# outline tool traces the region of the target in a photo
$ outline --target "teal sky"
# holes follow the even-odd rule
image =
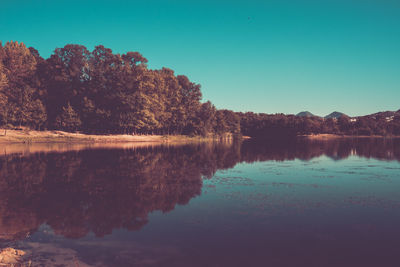
[[[329,0],[303,1],[299,0],[255,1],[180,1],[176,0],[108,1],[87,1],[59,0],[39,1],[1,0],[0,5],[0,39],[4,42],[11,40],[21,41],[37,49],[46,59],[56,47],[62,47],[68,43],[80,43],[91,49],[101,43],[115,52],[138,51],[148,59],[150,68],[168,67],[175,70],[177,74],[186,74],[191,80],[201,84],[204,100],[210,100],[219,108],[226,108],[238,111],[250,111],[270,113],[296,113],[307,110],[321,116],[337,110],[352,116],[367,114],[379,111],[400,109],[400,2],[387,0]]]

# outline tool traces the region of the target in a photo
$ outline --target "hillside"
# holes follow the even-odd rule
[[[296,116],[301,117],[315,117],[317,116],[312,113],[308,111],[303,111],[297,114],[296,115]]]
[[[348,116],[345,114],[340,112],[334,111],[336,112],[333,112],[323,118],[327,119],[332,118],[337,119],[343,116],[343,115]]]
[[[396,111],[389,111],[379,112],[368,115],[365,116],[367,117],[371,117],[376,119],[379,118],[381,118],[396,117],[400,116],[400,110]]]

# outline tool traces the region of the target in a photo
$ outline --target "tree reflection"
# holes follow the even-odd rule
[[[241,147],[241,157],[240,161],[249,162],[274,160],[279,161],[299,159],[304,160],[308,160],[325,155],[335,160],[345,159],[352,155],[369,158],[373,158],[381,160],[395,160],[400,161],[400,139],[368,138],[343,138],[345,139],[322,140],[298,139],[290,139],[282,141],[255,142],[253,141],[244,142]]]
[[[195,146],[159,147],[131,149],[100,149],[48,154],[38,153],[24,157],[10,155],[0,158],[0,189],[1,213],[0,224],[1,238],[9,240],[23,238],[30,232],[34,232],[41,224],[46,223],[58,234],[71,238],[83,237],[91,231],[97,236],[104,236],[116,228],[123,228],[131,230],[138,230],[148,222],[148,214],[153,211],[169,212],[177,205],[185,205],[193,198],[201,194],[202,182],[203,177],[211,178],[218,169],[232,168],[240,155],[234,151],[238,146],[227,146],[223,144],[204,144]]]
[[[65,152],[37,153],[25,156],[11,154],[0,157],[0,239],[5,240],[16,240],[25,238],[28,234],[36,231],[40,225],[45,223],[51,226],[55,233],[70,238],[80,238],[92,232],[97,236],[103,236],[111,233],[113,229],[120,228],[131,230],[140,230],[148,221],[148,214],[153,211],[170,212],[177,205],[185,205],[193,198],[201,194],[202,180],[213,176],[217,170],[231,168],[240,162],[248,162],[274,160],[280,161],[297,159],[308,160],[323,155],[339,160],[355,154],[360,156],[388,160],[400,160],[400,140],[392,139],[343,139],[330,141],[295,140],[282,142],[267,142],[259,143],[252,141],[231,144],[215,143],[193,145],[144,147],[125,149],[95,149]]]

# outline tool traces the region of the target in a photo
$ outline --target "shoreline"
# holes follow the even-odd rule
[[[234,138],[232,135],[218,136],[210,136],[204,137],[200,136],[172,135],[130,135],[126,134],[104,135],[87,134],[66,132],[62,131],[47,131],[25,130],[7,130],[7,134],[4,135],[5,130],[0,128],[0,145],[13,144],[49,143],[54,144],[95,144],[118,143],[150,143],[154,144],[169,143],[176,143],[197,142],[219,140],[230,140]]]
[[[23,144],[36,143],[99,143],[122,142],[155,142],[159,143],[166,142],[166,138],[162,136],[158,135],[151,136],[131,135],[93,135],[89,134],[75,133],[60,131],[51,131],[19,130],[7,130],[7,134],[4,136],[4,129],[0,129],[0,144],[25,143]]]
[[[313,135],[300,135],[297,137],[313,140],[323,140],[342,139],[361,138],[382,138],[389,139],[396,138],[400,138],[400,136],[390,136],[374,135],[370,136],[362,135],[348,135],[330,134],[317,134]]]
[[[174,135],[137,135],[119,134],[99,135],[93,134],[75,133],[55,130],[51,131],[21,130],[7,130],[7,134],[4,135],[5,130],[0,128],[0,145],[17,144],[97,144],[126,143],[161,144],[178,144],[194,142],[215,141],[228,141],[236,138],[232,134],[228,134],[221,136],[217,136],[213,135],[204,137],[200,136]],[[303,138],[311,140],[327,140],[340,139],[363,138],[383,138],[387,139],[400,138],[400,136],[388,136],[374,135],[370,136],[360,135],[321,134],[312,134],[310,135],[298,135],[297,138]],[[252,139],[250,136],[241,136],[241,140]]]
[[[176,146],[190,144],[210,143],[215,142],[231,143],[235,137],[228,134],[224,136],[210,136],[206,137],[198,136],[170,135],[94,135],[59,131],[7,130],[7,135],[4,135],[4,129],[0,129],[0,155],[9,155],[14,154],[27,155],[37,153],[62,152],[73,151],[79,151],[85,149],[132,149],[157,146],[161,145],[166,146]]]

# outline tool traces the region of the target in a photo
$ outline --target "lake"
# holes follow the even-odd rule
[[[12,247],[27,251],[26,258],[36,266],[263,266],[380,266],[400,267],[400,139],[371,139],[361,138],[324,141],[308,140],[264,141],[247,140],[241,143],[207,143],[187,145],[114,144],[102,145],[10,145],[0,147],[0,247]]]

